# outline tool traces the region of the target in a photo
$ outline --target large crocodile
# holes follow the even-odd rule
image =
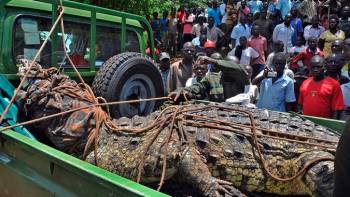
[[[100,167],[133,180],[140,179],[141,183],[152,183],[162,180],[176,179],[178,184],[187,183],[191,185],[198,191],[198,195],[207,196],[244,196],[244,192],[262,192],[283,195],[308,195],[318,197],[330,197],[333,189],[334,153],[339,136],[328,129],[298,117],[293,117],[289,114],[257,109],[246,109],[236,106],[227,106],[222,104],[213,106],[197,105],[171,106],[162,111],[155,112],[145,117],[122,118],[111,121],[97,121],[102,117],[107,118],[106,113],[98,107],[93,107],[48,121],[37,123],[35,126],[47,135],[56,148],[71,153],[74,147],[81,155],[84,146],[95,141],[95,149],[88,146],[85,150],[87,154],[86,161],[96,164]],[[90,98],[89,92],[82,86],[53,70],[43,70],[38,66],[29,77],[29,82],[21,94],[25,101],[23,108],[28,117],[32,119],[91,104],[97,101]],[[101,123],[100,130],[94,128]]]
[[[333,175],[334,167],[332,149],[334,149],[334,143],[321,143],[321,140],[303,140],[329,146],[328,150],[312,146],[269,137],[259,137],[257,142],[262,152],[268,170],[274,175],[281,178],[291,177],[296,174],[312,160],[320,160],[309,165],[301,175],[290,181],[278,181],[267,174],[259,157],[251,134],[250,121],[247,115],[235,111],[239,107],[233,106],[223,110],[222,105],[207,107],[200,105],[187,106],[184,110],[199,109],[192,112],[181,113],[177,115],[177,122],[169,144],[167,160],[168,167],[166,173],[168,179],[176,175],[182,176],[178,180],[192,184],[203,196],[217,196],[223,192],[228,192],[237,195],[237,190],[227,191],[235,187],[242,191],[255,192],[263,192],[284,195],[303,195],[308,194],[315,197],[324,196],[331,196],[333,188]],[[127,134],[122,131],[109,133],[107,129],[102,129],[99,142],[97,160],[98,166],[131,179],[136,179],[138,169],[143,153],[151,140],[158,130],[152,130],[143,134]],[[304,120],[299,117],[292,117],[288,114],[255,109],[250,109],[259,128],[290,134],[312,137],[332,141],[338,141],[338,136],[325,128]],[[146,155],[146,160],[143,166],[144,173],[140,182],[144,183],[158,181],[161,175],[163,163],[162,158],[164,147],[160,148],[166,139],[170,129],[170,123],[164,128],[150,148]],[[118,126],[126,129],[148,127],[158,116],[160,112],[156,112],[146,117],[121,118],[115,122]],[[233,132],[232,127],[225,126],[225,122],[236,123],[237,132]],[[87,161],[94,163],[94,152],[88,156]],[[194,122],[189,114],[203,116],[204,118],[196,117]],[[209,121],[205,117],[214,118],[222,121]],[[177,108],[169,109],[169,113],[173,113]],[[227,129],[215,129],[218,125]],[[185,137],[181,137],[180,132],[184,132]],[[274,137],[283,135],[275,133]],[[258,134],[264,134],[259,129]],[[234,185],[227,185],[226,181]],[[207,124],[197,124],[202,122]]]

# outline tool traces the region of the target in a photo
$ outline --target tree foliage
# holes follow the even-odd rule
[[[197,0],[72,0],[78,2],[95,5],[98,6],[107,8],[126,12],[145,16],[147,15],[151,15],[154,11],[161,13],[165,10],[169,10],[174,7],[178,8],[180,5],[184,5],[188,7],[194,7],[199,5],[197,4],[204,4],[202,3],[206,0],[195,1]]]

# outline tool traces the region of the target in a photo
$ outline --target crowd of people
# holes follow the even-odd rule
[[[149,18],[156,41],[162,44],[162,52],[158,54],[158,61],[167,94],[178,100],[183,98],[190,99],[205,99],[218,102],[228,102],[239,103],[277,111],[294,111],[313,116],[328,118],[341,119],[345,118],[350,108],[350,88],[348,63],[350,62],[350,1],[332,0],[325,1],[319,0],[272,0],[268,1],[254,0],[245,1],[227,0],[220,2],[214,0],[208,3],[207,8],[186,8],[182,6],[178,9],[167,10],[162,13],[162,18],[158,18],[158,13],[153,13],[153,18]],[[175,57],[178,61],[171,63]],[[177,59],[180,53],[182,58]]]

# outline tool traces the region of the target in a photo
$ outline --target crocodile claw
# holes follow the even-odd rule
[[[245,194],[241,193],[238,189],[234,187],[232,183],[218,179],[216,179],[216,192],[215,196],[233,197],[248,197]]]

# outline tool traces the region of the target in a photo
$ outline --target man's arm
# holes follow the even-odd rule
[[[292,70],[297,69],[299,68],[298,61],[303,60],[305,54],[303,51],[301,52],[292,58],[291,63],[290,65]]]
[[[175,90],[176,88],[176,78],[174,77],[175,73],[174,66],[171,66],[170,69],[168,76],[167,83],[168,92],[171,92]]]
[[[235,40],[236,35],[235,30],[236,32],[235,28],[236,27],[234,27],[231,34],[231,40],[232,48],[235,48],[236,44],[236,38]]]
[[[188,98],[191,99],[196,99],[201,100],[205,99],[206,95],[208,94],[210,90],[209,81],[209,75],[208,75],[204,77],[200,82],[196,83],[189,87],[184,88],[184,92],[185,90],[188,94]]]
[[[306,26],[304,29],[304,37],[307,42],[310,37],[310,31],[309,26]]]
[[[342,110],[344,110],[344,102],[342,93],[341,88],[338,82],[337,84],[336,82],[334,90],[332,97],[331,105],[332,109],[332,118],[335,119],[340,119],[340,115]]]
[[[273,35],[272,38],[273,42],[277,42],[277,36],[279,29],[279,28],[280,27],[276,26],[273,31]]]
[[[287,85],[286,90],[285,100],[286,104],[286,112],[291,111],[295,108],[296,102],[295,94],[294,89],[294,83],[291,79]]]
[[[338,111],[334,111],[332,114],[332,119],[340,120],[338,119],[340,119],[340,117],[342,110],[336,110]]]

